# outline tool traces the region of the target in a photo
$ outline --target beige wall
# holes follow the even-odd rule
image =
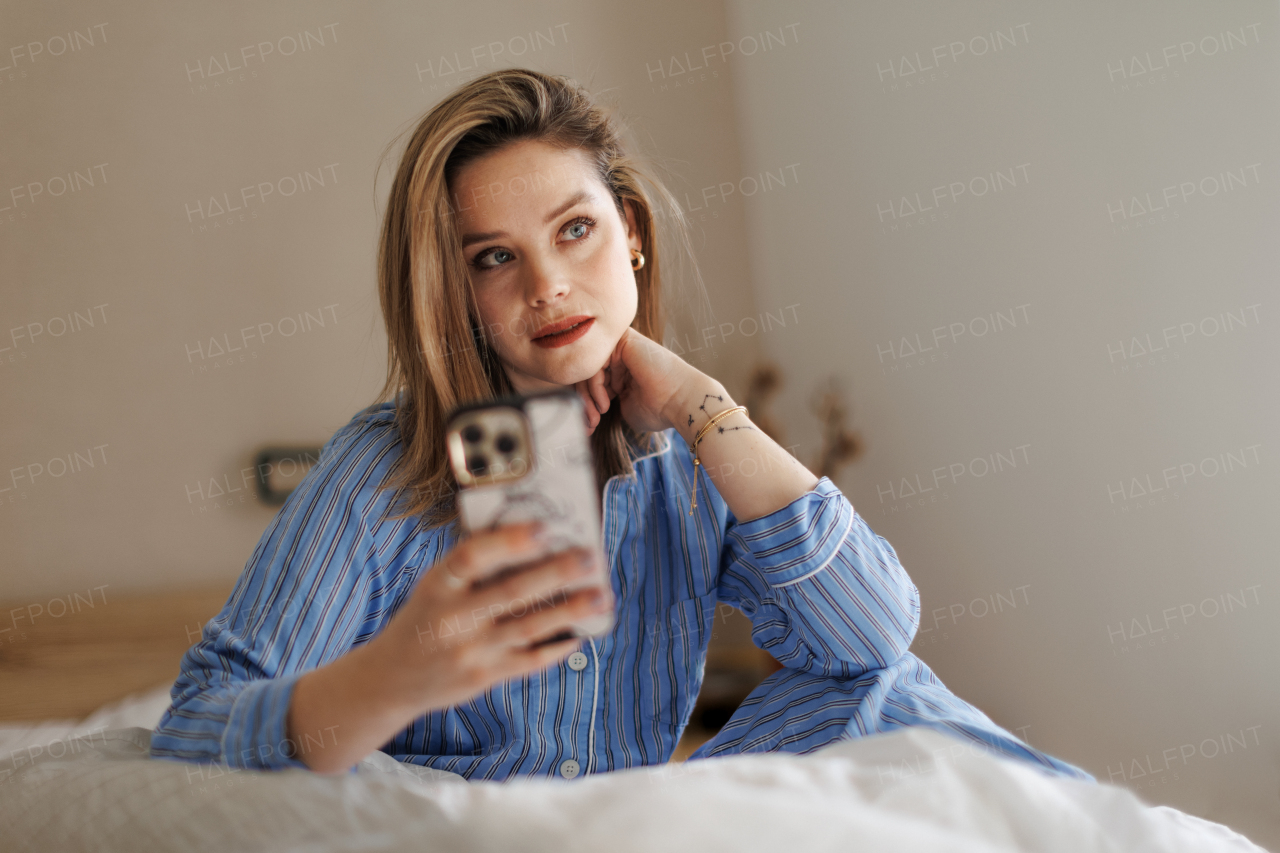
[[[256,449],[266,444],[322,443],[374,397],[383,376],[385,339],[374,286],[375,239],[395,157],[374,178],[383,146],[465,78],[512,63],[572,75],[617,105],[643,148],[666,171],[672,191],[690,198],[739,171],[730,81],[724,76],[699,87],[662,90],[647,70],[665,55],[721,41],[725,23],[719,5],[660,4],[639,17],[622,4],[226,4],[205,7],[83,3],[61,9],[24,3],[6,6],[0,96],[4,101],[0,245],[4,261],[0,346],[4,473],[0,496],[4,601],[51,597],[107,585],[106,594],[237,577],[274,510],[257,504],[245,481]],[[708,344],[699,332],[713,322],[754,315],[741,203],[730,199],[692,217],[711,309],[699,316],[674,288],[671,337],[702,348],[688,358],[729,383],[737,383],[751,360],[753,340],[731,335]],[[76,51],[63,46],[68,32],[81,34]],[[218,346],[241,348],[222,357],[209,354]],[[244,208],[211,215],[216,203]],[[310,187],[286,197],[296,179]]]
[[[1276,407],[1277,133],[1280,26],[1275,3],[905,3],[813,5],[731,2],[730,40],[739,41],[797,21],[798,44],[741,60],[735,68],[745,175],[779,163],[800,163],[798,189],[753,197],[747,223],[759,304],[799,301],[803,346],[780,335],[762,341],[792,380],[777,409],[794,412],[816,379],[834,373],[849,390],[869,451],[838,483],[875,530],[891,542],[922,592],[923,620],[914,649],[952,689],[1037,745],[1158,801],[1234,825],[1270,847],[1280,846],[1280,635],[1276,578]],[[812,420],[797,437],[815,440]]]

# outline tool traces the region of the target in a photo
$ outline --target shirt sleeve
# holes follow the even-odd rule
[[[875,534],[829,477],[822,477],[815,488],[773,513],[742,523],[729,511],[721,559],[718,598],[741,609],[753,623],[752,640],[786,667],[845,680],[895,663],[909,648],[919,626],[919,594],[887,540]]]
[[[224,763],[235,768],[274,769],[307,767],[299,758],[307,746],[331,742],[341,735],[335,731],[297,733],[296,741],[287,737],[286,716],[295,682],[306,671],[340,656],[365,634],[387,597],[376,572],[367,570],[377,552],[365,518],[373,489],[387,462],[386,442],[367,440],[368,431],[344,428],[328,442],[320,457],[269,524],[221,612],[204,627],[200,641],[186,652],[171,693],[172,703],[151,735],[151,757]]]

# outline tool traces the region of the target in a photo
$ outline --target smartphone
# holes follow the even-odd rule
[[[537,519],[546,525],[553,553],[581,545],[598,553],[599,577],[587,576],[556,591],[557,597],[585,586],[601,585],[608,591],[612,586],[602,543],[601,512],[596,485],[596,470],[587,434],[584,402],[574,389],[563,389],[462,405],[452,411],[447,422],[446,443],[449,459],[460,488],[457,496],[461,526],[468,532],[494,529],[503,525]],[[536,642],[534,646],[573,636],[587,637],[603,635],[614,628],[615,616],[612,610],[573,623],[569,630]],[[489,582],[525,567],[514,567],[492,577]]]

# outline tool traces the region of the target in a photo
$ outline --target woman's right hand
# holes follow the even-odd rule
[[[531,648],[531,643],[555,636],[576,622],[613,608],[613,594],[607,585],[591,584],[566,593],[561,588],[579,584],[593,573],[603,580],[609,575],[600,568],[601,553],[578,547],[554,554],[536,537],[539,521],[508,525],[467,535],[419,579],[409,598],[380,634],[368,643],[369,656],[383,671],[384,683],[411,717],[464,702],[498,683],[539,671],[566,657],[579,647],[582,637],[565,638]],[[505,568],[528,564],[518,572],[494,581],[492,577]]]
[[[532,535],[537,523],[524,523],[469,535],[419,578],[408,599],[378,635],[324,665],[299,676],[293,689],[286,717],[287,744],[302,745],[295,757],[315,771],[330,772],[348,769],[425,713],[464,702],[498,683],[541,670],[570,654],[582,641],[576,637],[530,648],[530,642],[554,636],[572,623],[613,608],[613,596],[599,564],[604,555],[575,549],[555,554]],[[525,566],[516,574],[495,578],[506,567]],[[567,585],[580,586],[585,580],[589,585],[567,595],[560,590]],[[601,603],[591,601],[596,591],[602,593]],[[598,563],[582,563],[583,553]],[[595,572],[603,585],[589,581]],[[313,746],[312,733],[322,741]]]

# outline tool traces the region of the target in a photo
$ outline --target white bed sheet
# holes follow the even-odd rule
[[[0,723],[0,773],[13,764],[14,752],[19,753],[18,760],[22,760],[22,754],[28,756],[37,755],[46,747],[78,737],[84,737],[110,729],[137,727],[153,730],[169,706],[172,681],[143,692],[134,694],[103,706],[82,720],[67,719],[26,722]]]
[[[840,743],[806,756],[751,755],[612,772],[572,780],[519,778],[506,782],[469,782],[460,776],[403,764],[378,751],[360,763],[355,774],[322,775],[303,771],[239,771],[146,758],[150,731],[168,703],[167,687],[111,705],[82,722],[0,729],[0,744],[21,744],[18,760],[0,769],[0,821],[7,850],[162,850],[451,851],[729,851],[861,851],[985,853],[1017,851],[1133,853],[1137,851],[1262,851],[1232,830],[1165,807],[1147,807],[1124,788],[1047,777],[1027,765],[986,755],[933,730],[913,729]],[[135,723],[102,729],[104,721]],[[61,725],[61,742],[47,739]]]

